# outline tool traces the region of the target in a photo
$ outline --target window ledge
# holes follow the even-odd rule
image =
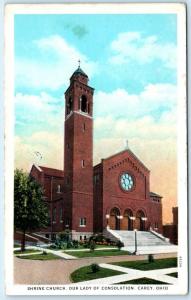
[[[86,225],[79,225],[79,227],[86,227]]]

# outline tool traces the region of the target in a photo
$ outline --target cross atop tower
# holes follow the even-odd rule
[[[80,64],[81,62],[79,58],[78,63],[79,63],[78,68],[80,68]]]

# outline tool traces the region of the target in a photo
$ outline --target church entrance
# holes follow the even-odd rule
[[[125,227],[124,230],[133,230],[133,211],[132,213],[131,209],[126,209],[124,215],[124,224],[125,222],[124,227]]]
[[[110,212],[110,216],[109,223],[110,228],[114,230],[120,230],[120,212],[118,208],[112,208]]]
[[[136,215],[136,229],[141,231],[145,231],[145,218],[146,220],[144,212],[141,210],[139,210]]]

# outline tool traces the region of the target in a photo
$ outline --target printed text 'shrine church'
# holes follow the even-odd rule
[[[146,231],[151,228],[162,234],[162,210],[161,199],[162,197],[150,191],[150,172],[143,162],[140,161],[130,149],[126,149],[102,160],[98,165],[93,166],[93,99],[94,89],[88,85],[88,77],[79,66],[70,79],[70,84],[65,93],[65,126],[64,149],[64,171],[40,166],[32,165],[31,174],[37,181],[41,183],[45,190],[45,200],[48,204],[50,215],[51,225],[42,232],[46,237],[55,236],[66,229],[71,229],[73,239],[84,240],[94,233],[103,232],[105,228],[119,230],[131,230],[136,229],[142,231]]]

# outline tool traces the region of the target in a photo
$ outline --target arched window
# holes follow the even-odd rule
[[[69,114],[73,109],[73,102],[71,97],[69,97],[67,104],[67,114]]]
[[[61,193],[61,185],[57,185],[57,193]]]
[[[88,113],[88,103],[87,99],[85,95],[82,95],[80,99],[80,101],[81,107],[80,107],[82,112]]]

